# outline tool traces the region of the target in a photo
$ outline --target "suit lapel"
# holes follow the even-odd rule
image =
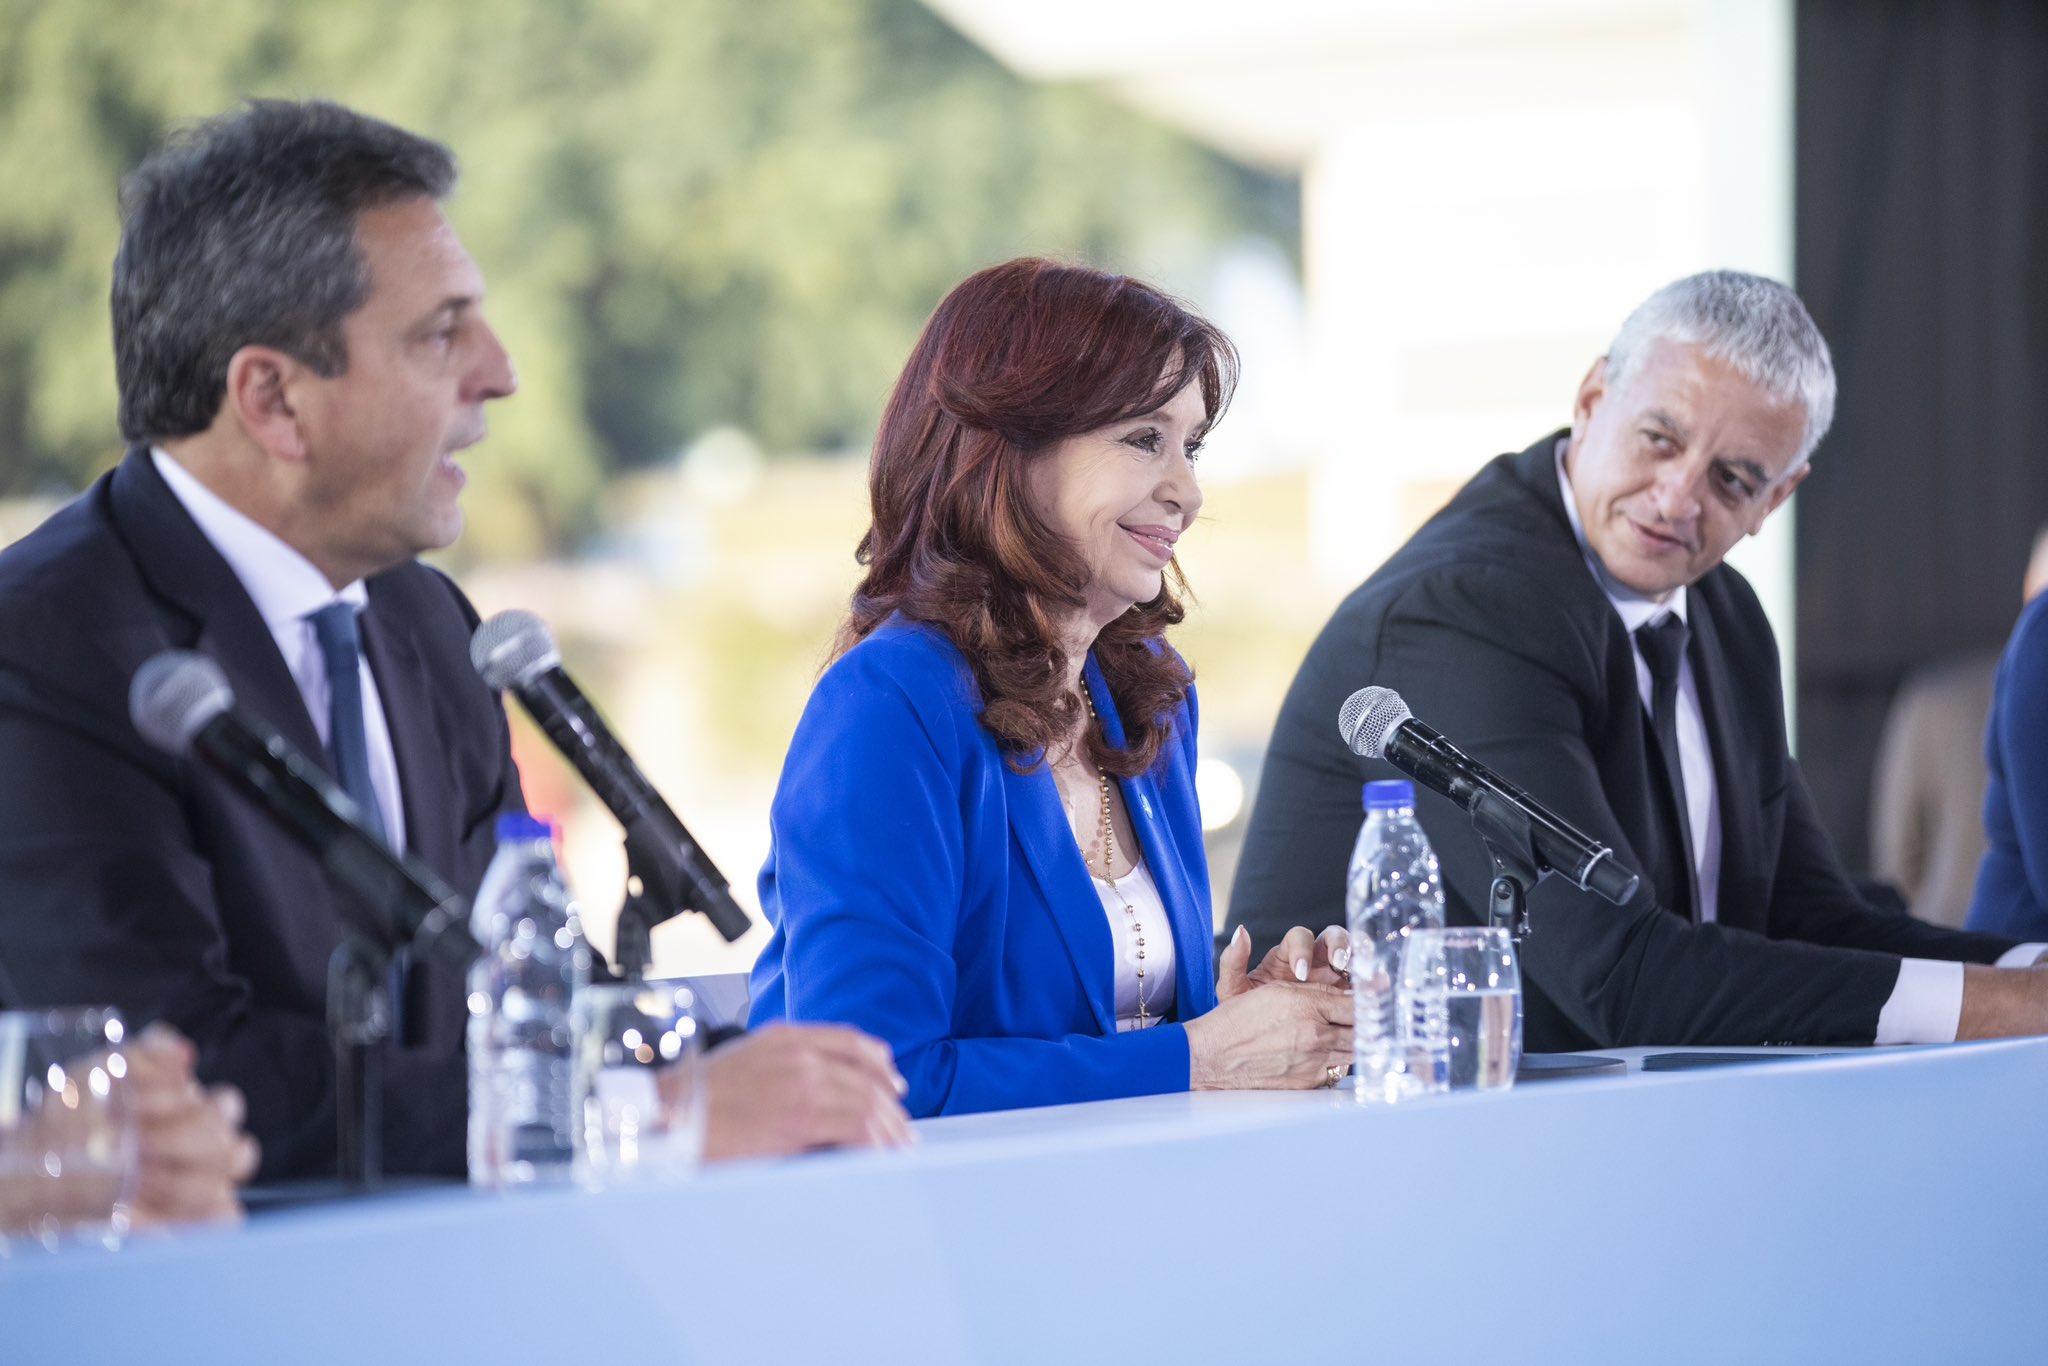
[[[328,762],[316,728],[270,630],[232,570],[210,544],[157,471],[147,447],[133,446],[112,479],[113,516],[151,590],[187,613],[199,626],[192,639],[175,643],[202,651],[221,665],[234,688],[238,705],[269,722],[293,745],[321,762]]]
[[[365,650],[377,687],[398,770],[408,850],[439,870],[458,867],[455,845],[459,820],[449,788],[448,768],[439,739],[435,703],[437,694],[430,684],[425,664],[409,631],[399,624],[390,599],[390,590],[380,577],[368,582],[369,606],[362,616]]]
[[[1115,1033],[1113,990],[1113,946],[1099,897],[1076,844],[1049,766],[1042,765],[1029,773],[1019,773],[1004,762],[1004,778],[1013,831],[1071,959],[1100,1032],[1106,1035]]]
[[[1139,840],[1141,853],[1166,910],[1175,944],[1176,978],[1176,1015],[1185,1020],[1196,1005],[1214,995],[1213,968],[1208,949],[1214,935],[1164,823],[1164,806],[1152,771],[1120,781],[1125,806]],[[1084,685],[1089,687],[1108,738],[1119,748],[1126,742],[1125,731],[1092,653],[1084,668]]]
[[[1167,912],[1175,943],[1176,977],[1176,1015],[1182,1019],[1189,1018],[1196,1005],[1214,995],[1213,968],[1208,951],[1215,933],[1206,923],[1185,871],[1162,825],[1160,801],[1155,778],[1149,773],[1120,782],[1145,860]]]
[[[1063,940],[1101,1033],[1115,1033],[1113,947],[1101,900],[1074,838],[1049,767],[1021,775],[1005,765],[1004,776],[1014,835]],[[1192,1007],[1214,996],[1208,947],[1212,934],[1164,823],[1164,810],[1155,778],[1149,773],[1119,783],[1145,861],[1165,907],[1175,940],[1177,1013],[1184,1019]],[[1120,748],[1126,740],[1122,724],[1092,653],[1084,664],[1083,683],[1090,690],[1108,742]]]
[[[1693,634],[1689,649],[1713,762],[1721,829],[1720,869],[1753,867],[1762,841],[1759,781],[1755,750],[1734,708],[1735,691],[1706,594],[1694,590],[1688,615]],[[1750,907],[1732,903],[1730,882],[1723,876],[1716,917],[1720,922],[1750,929],[1764,928]]]

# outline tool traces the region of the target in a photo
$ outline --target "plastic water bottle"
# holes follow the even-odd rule
[[[468,1165],[471,1185],[495,1187],[565,1180],[571,1175],[573,1132],[571,997],[588,980],[590,959],[577,916],[554,856],[549,826],[529,815],[501,815],[496,828],[498,847],[472,908],[471,931],[483,951],[469,972],[467,1049],[469,1076]]]
[[[1400,994],[1402,948],[1411,929],[1444,926],[1445,916],[1438,861],[1414,813],[1414,785],[1404,780],[1367,782],[1362,795],[1366,816],[1354,848],[1348,872],[1346,906],[1353,956],[1351,970],[1354,1006],[1354,1072],[1359,1099],[1387,1103],[1442,1088],[1447,1078],[1437,1076],[1438,1064],[1427,1049],[1414,1047]]]

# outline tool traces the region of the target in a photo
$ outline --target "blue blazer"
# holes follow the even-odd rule
[[[896,617],[838,659],[818,682],[792,742],[771,811],[771,848],[758,888],[774,933],[752,971],[753,1023],[784,1019],[851,1024],[888,1042],[908,1083],[907,1108],[916,1117],[1186,1090],[1190,1074],[1187,1040],[1180,1022],[1122,1034],[1115,1032],[1110,928],[1047,767],[1020,775],[979,720],[980,696],[965,658],[941,631]],[[1155,767],[1121,788],[1176,939],[1175,1020],[1184,1021],[1216,1005],[1209,882],[1194,785],[1196,709],[1192,690]],[[1121,726],[1092,654],[1083,672],[1110,740],[1122,743]]]
[[[2033,941],[2048,941],[2048,594],[2042,594],[2024,609],[1999,666],[1987,734],[1988,785],[1984,810],[1987,849],[1981,863],[1966,927]]]

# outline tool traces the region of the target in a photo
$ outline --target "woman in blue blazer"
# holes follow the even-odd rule
[[[1190,670],[1162,637],[1182,616],[1172,546],[1202,505],[1193,461],[1234,380],[1235,353],[1215,328],[1145,284],[1087,269],[1024,259],[972,276],[941,302],[898,383],[878,432],[871,471],[872,522],[856,553],[868,572],[791,745],[772,810],[772,848],[759,887],[774,934],[753,970],[754,1018],[852,1023],[892,1045],[914,1116],[1069,1102],[1204,1087],[1303,1087],[1333,1082],[1351,1055],[1343,931],[1295,931],[1252,973],[1247,938],[1235,939],[1212,971],[1209,883],[1194,786],[1197,710]]]

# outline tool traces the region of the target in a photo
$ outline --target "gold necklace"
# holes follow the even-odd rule
[[[1100,801],[1100,832],[1099,847],[1102,867],[1099,876],[1091,869],[1091,873],[1107,884],[1120,903],[1128,919],[1136,948],[1137,1004],[1137,1028],[1144,1029],[1150,1021],[1145,988],[1145,940],[1136,909],[1122,893],[1113,874],[1116,845],[1113,825],[1110,777],[1105,770],[1098,768],[1098,785]],[[1091,722],[1099,725],[1099,718],[1085,679],[1080,690]],[[1084,864],[1088,861],[1084,850]]]

